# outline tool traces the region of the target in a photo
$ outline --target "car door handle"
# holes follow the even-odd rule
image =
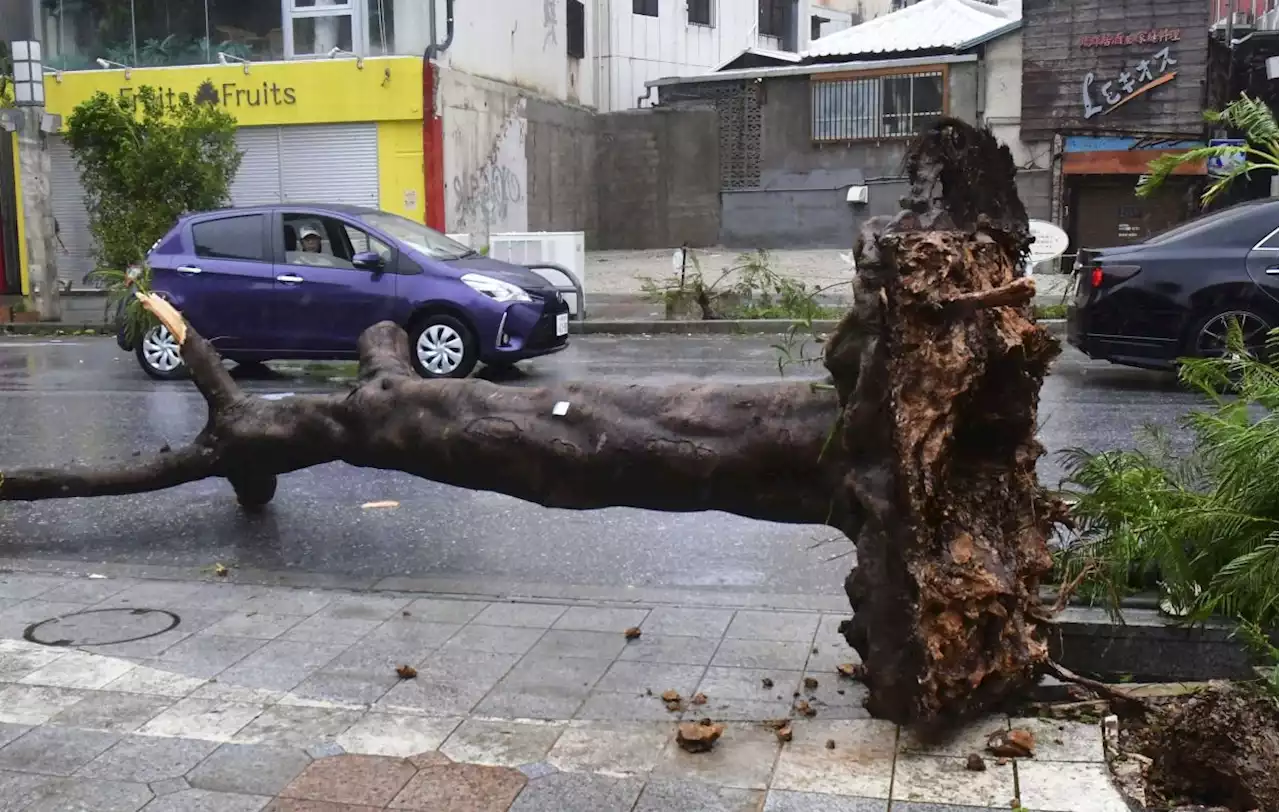
[[[301,283],[305,280],[300,276],[289,274],[276,276],[276,280],[283,283],[289,283],[294,284]]]
[[[1280,275],[1280,267],[1270,267],[1265,270],[1266,275]]]
[[[200,267],[189,265],[181,265],[176,268],[177,273],[188,275],[193,275],[202,273],[202,269]]]

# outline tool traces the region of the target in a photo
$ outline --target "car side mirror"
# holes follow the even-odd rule
[[[374,271],[382,271],[384,263],[380,255],[375,252],[359,252],[354,255],[352,259],[352,263],[355,268]]]

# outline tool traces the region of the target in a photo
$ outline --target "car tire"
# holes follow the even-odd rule
[[[478,344],[474,330],[456,317],[445,314],[431,314],[416,319],[409,332],[410,361],[420,376],[427,379],[464,378],[471,374],[479,359]]]
[[[1185,348],[1186,355],[1198,358],[1217,357],[1212,347],[1217,344],[1213,336],[1224,335],[1228,323],[1233,317],[1239,321],[1244,332],[1249,349],[1265,351],[1268,332],[1275,327],[1274,319],[1270,318],[1251,305],[1220,305],[1196,320],[1189,332]]]
[[[135,354],[139,364],[147,375],[157,380],[179,380],[187,377],[187,368],[181,358],[180,351],[177,341],[164,325],[155,325],[144,332],[135,350]]]

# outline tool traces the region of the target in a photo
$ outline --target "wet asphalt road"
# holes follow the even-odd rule
[[[546,509],[501,495],[460,490],[403,475],[331,464],[286,476],[268,513],[255,519],[242,516],[226,483],[207,481],[149,495],[0,505],[0,556],[196,566],[236,562],[243,566],[362,576],[485,577],[541,584],[688,587],[733,586],[763,592],[796,593],[836,589],[847,567],[827,560],[849,548],[846,542],[813,546],[832,534],[823,528],[776,525],[720,514],[671,515],[622,508],[583,513]],[[205,405],[190,383],[153,383],[111,339],[0,339],[0,468],[126,458],[134,451],[183,444],[203,427]],[[1091,362],[1068,348],[1042,390],[1041,438],[1051,452],[1076,445],[1095,450],[1125,446],[1144,422],[1170,426],[1197,400],[1167,376]],[[528,363],[512,385],[534,385],[557,379],[611,379],[630,382],[669,382],[681,380],[768,381],[778,377],[775,337],[663,337],[580,337],[561,355]],[[324,391],[340,384],[288,370],[283,378],[242,382],[245,389],[259,393]],[[1041,478],[1053,486],[1062,470],[1051,456],[1041,461]],[[398,509],[361,510],[361,503],[397,499]]]

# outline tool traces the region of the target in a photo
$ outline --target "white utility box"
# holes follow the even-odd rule
[[[543,263],[552,263],[563,267],[573,273],[586,295],[587,281],[585,277],[585,247],[584,232],[526,232],[490,234],[488,255],[492,258],[520,265],[535,265]],[[534,268],[534,272],[558,287],[571,287],[573,282],[554,269]],[[565,293],[565,299],[575,317],[580,318],[586,301],[579,303],[577,293]]]
[[[473,248],[471,241],[471,235],[468,233],[449,233],[445,235],[451,239],[462,244],[468,248]]]

